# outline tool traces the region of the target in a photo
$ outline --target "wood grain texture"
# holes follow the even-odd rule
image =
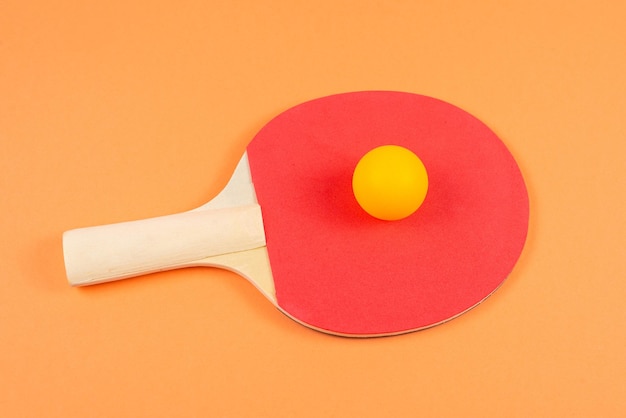
[[[68,281],[74,286],[91,285],[150,273],[195,265],[210,265],[237,271],[245,271],[248,279],[254,282],[254,267],[263,263],[263,255],[258,252],[251,256],[244,252],[266,246],[261,210],[256,201],[246,154],[244,154],[226,187],[211,201],[195,210],[176,214],[135,221],[83,228],[68,231],[63,234],[63,247],[65,264]],[[255,285],[271,298],[273,291],[266,274],[260,274],[262,284]]]

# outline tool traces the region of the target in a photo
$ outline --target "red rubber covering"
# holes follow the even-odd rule
[[[248,148],[252,176],[263,213],[268,247],[279,306],[291,316],[311,326],[339,334],[360,335],[392,334],[428,327],[453,318],[479,303],[496,289],[511,272],[522,250],[527,235],[529,208],[527,191],[517,164],[503,143],[485,124],[461,109],[436,99],[409,93],[372,91],[334,95],[307,102],[290,109],[270,121],[255,137]],[[397,144],[410,149],[422,159],[429,174],[429,191],[424,203],[412,216],[400,221],[386,222],[370,217],[358,205],[351,191],[351,175],[358,161],[368,150],[384,144]]]

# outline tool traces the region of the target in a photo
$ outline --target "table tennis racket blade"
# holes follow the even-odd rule
[[[355,336],[393,335],[428,328],[452,319],[478,305],[501,286],[513,269],[523,249],[528,229],[529,199],[521,171],[507,147],[491,129],[466,111],[440,100],[417,94],[386,91],[366,91],[333,95],[305,102],[282,113],[265,125],[254,138],[247,149],[255,189],[261,206],[278,305],[293,317],[318,329],[337,334]],[[400,145],[413,151],[425,164],[429,179],[429,189],[424,203],[414,214],[403,220],[387,222],[373,218],[360,208],[351,190],[352,173],[360,158],[372,149],[385,144]]]
[[[195,266],[215,266],[235,271],[249,280],[272,303],[291,318],[311,328],[331,334],[355,337],[394,335],[426,328],[445,322],[474,307],[496,290],[512,269],[524,245],[528,220],[528,199],[521,173],[507,149],[489,128],[465,112],[449,104],[420,95],[394,92],[359,92],[331,96],[304,103],[279,114],[256,135],[224,190],[206,205],[188,212],[151,219],[68,231],[64,235],[64,252],[69,283],[78,286],[100,283],[168,269]],[[373,219],[358,208],[349,189],[351,171],[363,152],[390,140],[414,150],[425,161],[431,181],[430,193],[419,212],[406,220],[388,223]]]

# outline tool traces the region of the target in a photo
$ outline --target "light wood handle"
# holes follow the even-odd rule
[[[250,205],[220,209],[201,210],[143,220],[71,230],[63,233],[63,243],[66,271],[69,283],[74,286],[95,284],[190,265],[204,258],[262,247],[266,244],[260,207],[257,203]]]

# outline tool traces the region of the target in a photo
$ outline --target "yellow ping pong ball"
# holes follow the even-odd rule
[[[353,192],[358,203],[367,213],[376,218],[389,221],[403,219],[414,213],[422,204],[426,196],[428,188],[428,178],[425,166],[416,154],[403,147],[395,145],[385,145],[373,149],[364,155],[357,164],[353,174],[352,183]]]

